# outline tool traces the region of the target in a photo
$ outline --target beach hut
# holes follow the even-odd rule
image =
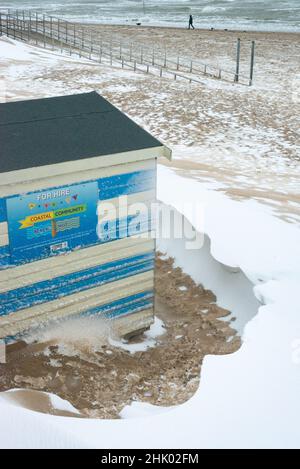
[[[162,144],[97,93],[91,93],[0,104],[0,339],[15,339],[31,329],[49,322],[81,315],[96,315],[115,320],[116,329],[122,337],[149,328],[153,320],[154,262],[155,240],[152,232],[150,206],[155,201],[156,185],[156,159],[162,156],[170,157],[170,151]]]

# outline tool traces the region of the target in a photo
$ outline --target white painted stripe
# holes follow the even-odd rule
[[[142,252],[154,249],[154,239],[149,239],[145,244],[145,238],[139,237],[130,237],[103,244],[70,252],[59,256],[51,257],[45,259],[11,268],[0,271],[0,283],[7,281],[15,281],[20,278],[31,276],[37,273],[43,279],[52,278],[52,273],[58,270],[67,274],[77,270],[77,266],[91,265],[94,261],[96,265],[110,261],[115,254],[116,259],[127,257],[122,254],[129,252]],[[154,235],[149,232],[149,236]]]
[[[104,305],[117,300],[123,298],[145,291],[153,289],[154,283],[154,272],[150,271],[107,284],[82,292],[71,295],[46,303],[12,313],[6,316],[0,317],[0,338],[16,334],[25,330],[33,326],[37,326],[47,321],[66,317],[79,314],[98,306]]]
[[[137,171],[150,170],[154,170],[156,167],[156,163],[155,159],[147,159],[149,160],[136,161],[109,166],[104,168],[100,167],[86,170],[87,166],[82,171],[75,172],[75,168],[68,174],[59,174],[54,177],[48,176],[47,175],[43,178],[32,179],[28,181],[17,181],[13,184],[8,184],[4,177],[1,177],[0,188],[0,197],[10,196],[15,194],[19,194],[48,189],[48,188],[62,186],[87,181],[104,178],[120,174],[125,174]],[[34,173],[34,169],[30,171]]]
[[[68,174],[80,171],[85,171],[87,167],[90,170],[128,163],[146,160],[166,156],[166,149],[162,146],[152,148],[103,156],[76,160],[69,162],[60,163],[55,165],[49,165],[8,172],[1,174],[0,186],[4,186],[8,184],[12,184],[21,183],[27,181],[33,181],[37,179],[53,177],[64,174]]]
[[[145,329],[149,328],[154,321],[154,317],[153,308],[145,310],[132,314],[125,315],[114,319],[113,327],[113,331],[118,337],[122,337],[127,336],[135,332]]]
[[[8,234],[0,234],[0,247],[2,246],[6,246],[10,243],[9,242]]]
[[[4,223],[0,223],[0,235],[3,235],[8,233],[8,226],[7,222],[2,222]]]

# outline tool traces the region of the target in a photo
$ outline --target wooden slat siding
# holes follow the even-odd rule
[[[133,331],[138,331],[145,330],[149,329],[154,322],[153,307],[135,312],[132,314],[121,316],[114,319],[113,328],[113,334],[117,337],[122,337],[131,336]],[[40,330],[40,327],[34,323],[26,327],[26,324],[24,324],[24,329],[21,331],[6,335],[3,339],[8,344],[24,339],[24,334],[34,334],[36,329]],[[57,319],[61,323],[68,320],[70,318],[66,317],[65,318],[49,319],[46,323],[48,328],[52,325],[57,323]]]
[[[0,184],[0,197],[5,197],[23,193],[42,191],[47,187],[52,187],[69,185],[79,183],[85,180],[99,179],[122,174],[145,170],[156,170],[156,163],[154,159],[150,159],[148,160],[117,165],[104,168],[96,168],[91,171],[86,169],[78,172],[72,172],[68,174],[60,175],[53,177],[49,177],[34,179],[28,181],[20,182],[13,184]],[[3,183],[4,179],[0,178]]]
[[[154,320],[153,309],[147,309],[142,311],[123,317],[122,316],[116,319],[114,323],[114,330],[115,334],[121,337],[132,334],[132,331],[137,331],[149,328],[153,324]]]
[[[153,271],[148,271],[132,276],[127,277],[83,292],[79,292],[45,303],[20,310],[16,313],[13,312],[4,316],[0,316],[0,328],[11,323],[16,323],[24,320],[28,318],[36,318],[42,315],[54,312],[58,317],[66,315],[80,314],[91,309],[135,294],[153,290],[154,275]]]
[[[7,274],[11,274],[9,278],[5,277],[5,271],[0,272],[0,292],[10,291],[13,288],[19,288],[34,284],[39,281],[49,280],[56,277],[66,275],[74,272],[108,263],[110,261],[115,261],[148,252],[154,251],[154,240],[136,240],[136,244],[132,244],[133,238],[128,238],[112,242],[109,250],[107,250],[108,245],[98,246],[96,251],[94,248],[83,249],[79,251],[75,251],[65,255],[46,259],[42,261],[38,261],[40,267],[34,271],[27,268],[32,267],[36,263],[26,264],[14,269],[10,269],[6,271]],[[78,253],[84,254],[84,251],[91,251],[92,254],[86,254],[86,257],[77,257]],[[130,246],[121,247],[125,244],[120,241],[130,241]],[[103,248],[107,249],[103,253]],[[60,261],[59,265],[57,261]]]
[[[40,178],[46,178],[55,177],[59,175],[68,174],[76,172],[85,171],[87,166],[91,172],[96,169],[109,167],[122,164],[154,159],[161,157],[170,157],[168,150],[164,147],[161,146],[154,148],[134,151],[132,152],[109,155],[74,161],[71,163],[63,163],[35,168],[4,173],[1,174],[0,186],[11,184],[15,184],[24,182],[33,181]]]
[[[135,275],[139,273],[146,272],[154,269],[154,252],[148,252],[143,254],[103,264],[103,265],[81,270],[73,273],[57,277],[44,281],[40,281],[28,286],[9,290],[0,294],[0,316],[6,315],[20,310],[68,296],[81,291],[87,291],[93,288]]]
[[[4,317],[0,317],[0,338],[4,338],[8,336],[13,336],[39,324],[83,313],[98,306],[104,305],[122,298],[126,298],[140,292],[153,291],[153,271],[150,271],[107,284],[87,291],[78,293],[50,302],[27,309],[22,310]]]

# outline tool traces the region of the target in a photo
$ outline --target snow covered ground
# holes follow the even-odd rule
[[[183,112],[177,100],[178,113],[170,100],[182,92],[182,104],[191,91],[165,80],[159,84],[150,82],[152,78],[104,66],[100,68],[85,62],[34,49],[2,38],[0,44],[1,101],[84,91],[95,89],[102,93],[158,136],[162,133],[166,142],[175,147],[175,169],[159,165],[158,178],[158,199],[185,215],[192,225],[207,236],[204,250],[184,252],[181,242],[161,241],[160,248],[175,257],[177,263],[197,281],[214,290],[223,304],[239,308],[238,304],[233,305],[229,291],[232,285],[241,290],[245,300],[244,316],[240,320],[240,329],[244,326],[242,347],[234,354],[226,356],[207,356],[202,367],[200,388],[193,398],[177,408],[158,408],[137,402],[122,410],[121,421],[76,419],[37,413],[15,405],[12,400],[0,399],[0,447],[137,447],[160,448],[299,447],[300,389],[300,299],[298,294],[300,279],[300,251],[298,187],[299,169],[296,141],[268,131],[268,147],[265,152],[262,143],[267,134],[255,139],[252,132],[261,132],[258,120],[245,129],[248,150],[238,141],[232,153],[231,131],[227,137],[222,128],[210,130],[211,140],[208,146],[200,125],[201,114]],[[231,86],[205,79],[202,86],[191,89],[194,95],[208,94],[207,101],[215,99],[210,108],[219,103],[210,126],[226,117],[223,112],[235,93]],[[258,87],[252,91],[235,92],[244,95],[246,107],[262,101],[265,91]],[[184,206],[192,200],[199,200],[204,208],[204,220],[196,218]],[[228,111],[228,126],[232,125],[232,113],[236,114],[235,128],[241,124],[239,112],[245,114],[242,108]],[[288,152],[283,159],[276,152],[279,143],[289,142]],[[255,196],[255,190],[267,192],[268,200]],[[147,94],[143,108],[139,108],[137,100]],[[188,133],[186,125],[192,120],[193,133]],[[218,270],[212,262],[219,263],[219,276],[211,275]],[[255,171],[260,164],[264,165],[263,173]],[[277,108],[285,114],[289,112],[285,106]],[[253,283],[253,297],[249,292],[249,282]],[[291,126],[295,125],[291,112],[289,116]],[[201,138],[193,144],[198,131]],[[283,194],[279,199],[278,183]],[[243,191],[243,197],[238,196],[237,190]],[[214,94],[209,94],[209,88],[214,89]],[[221,156],[225,144],[227,149]]]

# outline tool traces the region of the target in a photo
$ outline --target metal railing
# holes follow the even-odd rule
[[[161,77],[166,76],[176,80],[186,80],[190,83],[202,83],[201,77],[205,76],[241,84],[251,85],[253,78],[253,68],[249,78],[241,75],[239,71],[239,63],[240,57],[239,50],[240,44],[238,43],[237,65],[235,71],[223,69],[189,58],[175,57],[165,50],[163,51],[140,44],[125,41],[103,33],[95,32],[92,26],[74,23],[31,10],[0,10],[0,33],[25,42],[53,50],[58,49],[62,53],[66,53],[71,56],[75,54],[86,59],[99,63],[105,62],[111,65],[117,65],[121,67]],[[254,65],[254,49],[253,52],[253,61]]]

